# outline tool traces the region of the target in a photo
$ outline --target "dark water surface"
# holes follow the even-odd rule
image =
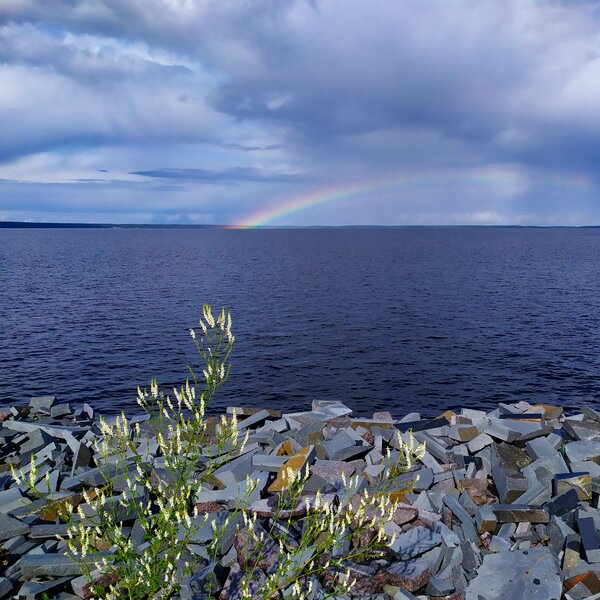
[[[547,402],[573,406],[600,398],[600,229],[438,228],[407,228],[230,230],[210,229],[0,230],[0,407],[23,401],[34,394],[55,393],[63,400],[87,401],[106,412],[135,408],[135,386],[148,384],[154,375],[164,387],[186,380],[186,365],[197,362],[187,329],[195,325],[204,302],[231,307],[237,341],[231,378],[216,409],[229,403],[297,409],[309,407],[312,398],[340,399],[362,414],[385,408],[398,415],[415,410],[430,415],[455,406],[492,407],[499,401]]]

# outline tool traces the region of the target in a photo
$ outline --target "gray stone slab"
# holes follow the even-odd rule
[[[479,533],[490,532],[495,531],[497,524],[497,518],[494,512],[490,506],[481,506],[475,516],[475,522]]]
[[[561,600],[562,584],[556,558],[549,549],[539,547],[530,550],[526,553],[509,551],[486,555],[476,577],[470,581],[466,591],[465,600]]]
[[[48,538],[53,537],[58,535],[62,536],[66,536],[68,532],[69,528],[69,524],[45,524],[41,525],[32,525],[30,529],[29,536],[34,539],[39,538]]]
[[[352,414],[353,410],[340,401],[318,400],[312,400],[312,410],[316,412],[328,414],[327,415],[331,418],[347,416]]]
[[[520,496],[514,500],[516,504],[524,504],[534,506],[540,506],[551,500],[551,491],[549,486],[539,482],[531,487]]]
[[[22,556],[20,565],[22,576],[28,579],[36,577],[42,577],[46,576],[57,577],[62,577],[79,575],[82,573],[80,564],[74,561],[69,555],[62,553],[50,554],[30,554]]]
[[[426,467],[420,469],[414,473],[415,477],[415,482],[413,486],[414,491],[417,492],[426,491],[432,486],[434,478],[434,474],[432,469]]]
[[[267,420],[271,417],[270,412],[266,410],[262,410],[238,422],[238,428],[240,431],[244,431],[248,428],[263,424]]]
[[[420,413],[416,412],[411,412],[401,418],[400,418],[399,422],[402,423],[409,423],[416,422],[421,420],[421,416]]]
[[[16,509],[20,508],[31,502],[28,498],[24,497],[18,487],[13,487],[0,492],[0,513],[6,514],[10,514]]]
[[[557,450],[549,440],[545,437],[539,437],[526,442],[526,451],[533,461],[544,458],[552,458],[557,454]]]
[[[575,441],[565,444],[564,449],[567,457],[570,462],[577,462],[590,460],[599,464],[600,464],[600,441]]]
[[[484,433],[498,440],[510,443],[515,441],[520,437],[518,432],[513,430],[506,426],[506,424],[498,419],[491,418],[489,422],[483,429],[483,433]]]
[[[505,551],[510,550],[511,546],[511,542],[510,541],[499,536],[493,536],[490,540],[488,548],[491,552],[496,553]]]
[[[57,419],[71,414],[71,408],[69,403],[63,403],[52,406],[50,414],[53,419]]]
[[[20,421],[12,420],[7,420],[2,423],[2,427],[10,430],[28,433],[39,429],[54,437],[64,439],[66,433],[70,433],[74,435],[83,435],[88,432],[88,428],[75,426],[53,425],[46,425],[39,422]]]
[[[593,519],[589,517],[581,518],[577,519],[577,523],[582,543],[586,557],[588,563],[596,563],[600,562],[600,539]]]
[[[491,507],[499,522],[504,523],[519,523],[523,522],[534,523],[547,523],[549,520],[549,512],[544,508],[525,505],[511,504],[492,504]]]
[[[357,445],[355,439],[347,431],[342,429],[337,432],[332,438],[323,442],[322,444],[328,459],[333,460],[347,460],[351,458],[367,452],[372,448],[369,446]]]
[[[16,536],[27,534],[30,530],[29,525],[19,520],[7,515],[0,513],[0,541],[15,537]]]
[[[568,491],[554,498],[545,505],[550,515],[554,515],[561,516],[575,509],[579,504],[579,498],[576,491],[573,489],[569,489]]]
[[[587,404],[583,404],[581,412],[587,419],[600,423],[600,412],[595,409]]]
[[[474,540],[478,540],[478,535],[471,517],[456,499],[450,496],[445,496],[442,501],[460,521],[465,535],[465,539]]]
[[[566,419],[562,424],[564,430],[575,440],[600,440],[600,423],[593,421],[586,420],[582,422],[576,420]]]
[[[553,457],[541,458],[526,466],[522,470],[523,476],[527,478],[529,484],[533,486],[539,482],[548,485],[552,485],[555,474],[567,471],[569,470],[562,456],[557,452]]]
[[[54,441],[54,438],[44,431],[37,429],[32,431],[26,436],[26,440],[20,444],[20,451],[22,454],[35,453],[39,451],[40,449]]]
[[[527,479],[521,474],[521,469],[531,463],[531,460],[523,450],[519,448],[505,444],[493,444],[491,452],[491,466],[492,476],[501,502],[506,503],[513,501],[524,493],[529,487]]]
[[[414,559],[394,563],[385,569],[387,577],[392,585],[399,586],[411,592],[417,590],[425,585],[431,576],[429,566],[426,561],[419,559]]]
[[[410,529],[404,533],[399,535],[391,546],[392,550],[397,554],[400,560],[408,560],[420,555],[441,543],[441,535],[421,526],[417,526]]]
[[[577,535],[573,529],[558,516],[551,516],[546,528],[549,538],[549,545],[554,553],[557,557],[559,553],[563,548],[567,537]]]
[[[471,454],[475,454],[486,447],[490,446],[494,441],[492,437],[485,433],[481,433],[470,441],[467,444],[468,449]]]
[[[71,579],[71,577],[64,577],[51,581],[41,583],[32,581],[24,582],[19,591],[19,597],[23,598],[26,600],[33,600],[54,597],[54,594],[66,585]]]
[[[443,472],[443,469],[440,463],[425,449],[424,455],[421,457],[420,461],[435,474]]]
[[[35,409],[42,409],[48,411],[52,408],[56,401],[56,396],[50,395],[44,396],[38,396],[30,398],[29,404],[30,408]]]
[[[0,577],[0,598],[5,598],[11,593],[13,589],[13,585],[10,579],[6,577]]]
[[[456,589],[452,583],[436,577],[431,577],[429,581],[425,587],[425,593],[434,598],[441,597],[445,597],[451,594]]]
[[[252,456],[252,467],[255,469],[278,473],[286,461],[290,457],[284,456],[279,456],[272,454],[261,454],[257,453]]]

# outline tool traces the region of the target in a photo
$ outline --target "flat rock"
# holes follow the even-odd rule
[[[42,396],[32,397],[29,402],[30,408],[36,409],[40,409],[48,411],[52,408],[56,401],[56,396],[48,395]]]
[[[485,556],[476,577],[472,579],[467,588],[465,600],[561,600],[562,585],[556,558],[548,548],[539,547],[525,552],[505,551]]]
[[[47,576],[60,577],[80,575],[82,573],[81,566],[69,556],[66,554],[51,553],[53,554],[30,554],[22,556],[20,564],[22,576],[29,579],[30,578]]]
[[[27,534],[30,530],[30,528],[27,524],[7,515],[0,513],[0,541],[21,535]]]
[[[13,590],[13,586],[9,578],[5,577],[0,577],[0,598],[4,598]]]
[[[385,569],[385,576],[388,584],[401,587],[411,592],[415,591],[426,585],[432,575],[427,561],[417,559],[393,563]]]
[[[566,455],[570,462],[575,462],[591,460],[600,464],[600,441],[576,441],[565,444],[564,448]]]
[[[547,510],[543,508],[526,505],[510,504],[492,504],[490,507],[496,516],[498,522],[505,523],[519,523],[523,522],[536,523],[547,523],[549,520],[549,514]]]
[[[428,550],[440,544],[442,539],[440,534],[436,533],[425,527],[421,526],[417,526],[410,529],[404,533],[399,535],[394,542],[391,547],[401,560],[407,560],[418,556]]]

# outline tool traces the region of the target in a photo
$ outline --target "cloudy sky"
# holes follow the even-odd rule
[[[598,2],[525,0],[375,0],[1,0],[0,5],[0,220],[19,220],[142,223],[349,224],[600,224],[600,10]]]

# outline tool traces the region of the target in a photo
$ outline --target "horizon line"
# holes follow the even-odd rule
[[[250,227],[242,224],[214,224],[148,223],[96,223],[74,222],[18,221],[0,221],[0,229],[81,228],[91,229],[96,228],[100,229],[119,228],[176,229],[193,228],[241,230],[271,229],[332,229],[399,228],[423,228],[427,227],[452,228],[466,227],[495,228],[536,228],[540,229],[561,228],[600,228],[600,224],[580,225],[550,225],[518,224],[478,224],[468,223],[446,224],[415,224],[393,225],[366,224],[354,225],[258,225]]]

